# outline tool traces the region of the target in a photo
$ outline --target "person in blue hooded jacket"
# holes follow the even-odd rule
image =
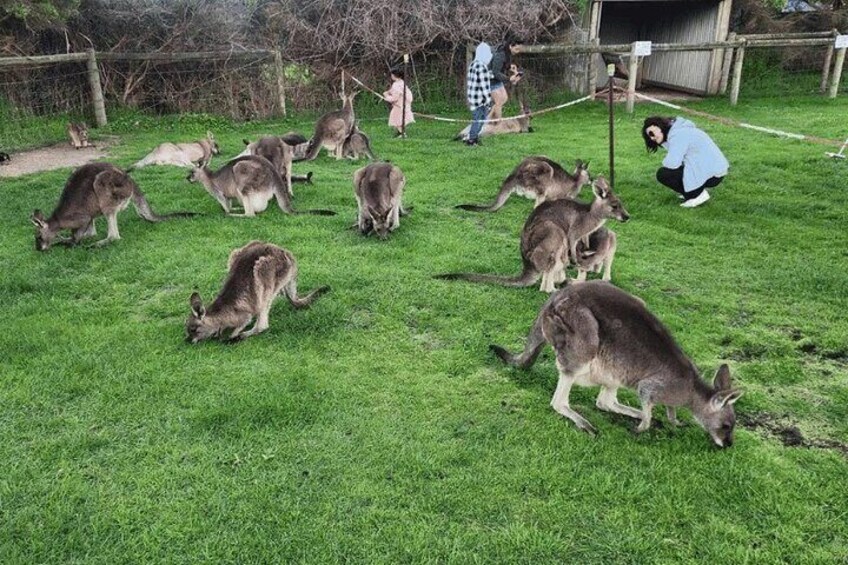
[[[656,152],[659,147],[665,148],[667,153],[656,175],[658,181],[678,193],[684,201],[681,206],[689,208],[698,206],[709,200],[710,195],[707,189],[717,186],[727,174],[729,167],[728,161],[712,139],[690,121],[680,117],[673,118],[668,117],[653,116],[645,119],[642,129],[642,135],[648,152]]]

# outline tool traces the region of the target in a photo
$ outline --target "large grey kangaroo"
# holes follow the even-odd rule
[[[228,274],[221,291],[208,308],[204,307],[200,295],[196,292],[190,296],[191,313],[186,322],[186,340],[193,344],[232,329],[229,340],[243,339],[264,331],[269,327],[269,313],[275,298],[280,294],[284,294],[292,306],[298,309],[309,307],[320,295],[331,289],[327,286],[319,287],[303,297],[297,296],[297,264],[293,255],[287,250],[273,244],[259,241],[252,241],[245,246],[231,252],[228,262]],[[256,317],[256,322],[249,331],[242,333],[245,328]]]
[[[314,133],[309,143],[305,159],[314,160],[323,146],[338,159],[343,158],[343,146],[345,140],[353,130],[355,122],[355,117],[353,101],[358,92],[354,91],[347,95],[342,95],[343,105],[342,109],[325,114],[316,123]]]
[[[276,198],[279,208],[287,214],[300,214],[335,215],[335,212],[328,210],[317,210],[295,211],[285,181],[275,166],[262,156],[242,156],[234,159],[216,171],[212,171],[205,165],[194,167],[187,177],[188,182],[201,182],[208,192],[222,207],[227,214],[243,217],[252,217],[266,209],[271,198]],[[230,199],[236,199],[244,209],[243,214],[232,214]]]
[[[370,143],[369,137],[359,129],[357,124],[354,124],[353,130],[343,143],[342,153],[345,158],[356,160],[360,159],[363,154],[371,160],[375,159]]]
[[[569,405],[569,396],[572,385],[602,387],[596,402],[597,408],[641,420],[636,431],[643,432],[650,428],[653,405],[665,404],[669,421],[677,426],[676,407],[687,407],[719,448],[732,446],[735,417],[733,406],[743,392],[733,388],[728,365],[720,365],[712,385],[702,380],[695,366],[678,345],[670,333],[639,299],[604,281],[589,281],[567,286],[551,296],[542,308],[532,327],[523,352],[515,356],[496,344],[489,347],[505,363],[522,368],[532,366],[545,344],[550,343],[555,351],[559,380],[551,402],[552,408],[588,433],[595,434],[595,428]],[[641,410],[618,403],[617,391],[621,386],[635,390],[641,402]]]
[[[467,280],[473,282],[485,282],[517,287],[531,286],[542,276],[540,291],[553,293],[556,284],[567,279],[566,269],[569,263],[569,257],[576,257],[575,249],[578,241],[588,236],[603,225],[608,218],[614,218],[624,223],[630,218],[620,200],[611,190],[603,177],[599,176],[593,183],[594,201],[590,204],[567,199],[548,201],[535,208],[523,226],[520,245],[523,267],[522,273],[514,277],[487,274],[461,273],[438,274],[436,278],[452,280]]]
[[[398,228],[400,224],[400,216],[405,216],[408,212],[402,208],[402,198],[406,180],[400,168],[387,162],[370,164],[356,171],[353,176],[354,193],[358,204],[358,213],[357,226],[363,235],[367,235],[373,231],[382,239],[386,238],[388,234]]]
[[[504,181],[494,202],[490,205],[459,204],[456,208],[472,211],[484,211],[493,212],[499,210],[513,193],[535,200],[535,207],[545,201],[568,198],[573,199],[578,196],[583,186],[589,183],[588,162],[584,163],[580,160],[576,161],[574,173],[570,174],[559,164],[545,156],[531,156],[524,159],[511,173]]]
[[[107,237],[96,244],[101,245],[120,239],[116,215],[125,208],[131,200],[140,216],[149,222],[160,222],[169,218],[190,216],[195,214],[187,212],[158,215],[153,212],[144,195],[128,174],[110,163],[99,162],[84,165],[73,172],[66,183],[55,210],[49,218],[45,218],[40,210],[35,209],[30,219],[37,229],[35,242],[37,251],[45,251],[55,242],[60,231],[71,230],[71,239],[61,238],[57,242],[66,245],[74,245],[80,242],[83,238],[96,235],[94,220],[101,215],[107,218],[108,232]]]

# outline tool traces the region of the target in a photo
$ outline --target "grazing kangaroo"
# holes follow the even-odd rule
[[[281,175],[286,181],[288,193],[293,196],[291,184],[295,182],[306,183],[311,184],[312,172],[310,172],[306,175],[296,175],[291,172],[293,147],[285,142],[284,137],[266,136],[256,142],[252,142],[247,139],[242,139],[247,148],[236,157],[252,155],[262,156],[268,160],[277,168]]]
[[[520,245],[523,267],[521,274],[512,277],[486,274],[462,273],[450,273],[435,276],[441,279],[493,283],[515,287],[531,286],[541,277],[540,292],[554,292],[556,283],[560,283],[567,279],[566,269],[570,257],[576,257],[576,245],[579,240],[588,236],[603,225],[609,217],[625,222],[630,218],[618,197],[613,194],[603,177],[599,176],[593,183],[594,201],[590,204],[567,199],[547,201],[534,209],[524,224]]]
[[[354,91],[347,95],[342,95],[343,105],[342,109],[325,114],[317,122],[305,156],[305,160],[314,160],[323,146],[338,159],[342,159],[344,142],[354,128],[355,120],[353,101],[358,92]]]
[[[317,210],[295,211],[285,181],[272,163],[263,157],[257,156],[242,156],[234,159],[216,171],[212,171],[205,165],[197,164],[187,176],[189,182],[200,182],[210,194],[222,207],[228,215],[240,217],[252,217],[266,209],[271,198],[276,198],[279,208],[286,214],[297,214],[336,215],[331,210]],[[243,208],[244,214],[232,214],[230,199],[236,199]]]
[[[375,159],[374,155],[371,149],[370,140],[366,134],[359,129],[357,124],[354,124],[353,132],[345,139],[343,146],[342,153],[345,158],[356,160],[360,159],[363,154],[371,160]]]
[[[529,125],[532,118],[530,110],[526,104],[522,103],[522,114],[512,119],[501,119],[501,121],[491,122],[485,122],[478,136],[483,137],[502,134],[521,133],[533,133],[533,128]],[[469,124],[453,138],[454,141],[467,140],[471,125]]]
[[[307,308],[322,294],[331,289],[327,286],[319,287],[303,297],[297,296],[297,266],[294,256],[287,250],[273,244],[259,241],[252,241],[243,247],[235,250],[230,254],[228,262],[228,274],[221,291],[208,308],[204,307],[200,295],[196,292],[190,296],[191,313],[186,322],[186,341],[194,344],[232,329],[230,340],[243,339],[264,331],[269,327],[268,316],[274,300],[280,294],[285,294],[292,306],[298,309]],[[249,331],[241,333],[255,316],[256,322]]]
[[[400,216],[405,216],[408,212],[402,208],[402,196],[406,181],[405,177],[399,168],[387,162],[370,164],[356,171],[353,176],[354,193],[358,204],[358,218],[357,225],[362,235],[367,235],[373,231],[382,239],[386,239],[388,233],[398,228],[400,224]]]
[[[5,152],[0,152],[0,166],[9,164],[11,160],[11,158],[9,154]]]
[[[535,200],[535,207],[546,201],[566,198],[571,199],[576,198],[584,185],[590,182],[588,170],[588,164],[578,160],[575,165],[575,170],[573,174],[568,173],[564,168],[554,161],[544,156],[532,156],[524,159],[504,181],[494,202],[490,205],[460,204],[456,208],[472,211],[484,211],[493,212],[499,210],[506,202],[511,194],[515,193]]]
[[[89,140],[88,127],[84,122],[75,123],[70,121],[67,125],[67,133],[69,137],[70,143],[75,149],[85,148],[90,146]]]
[[[85,237],[96,235],[94,220],[101,215],[106,216],[108,228],[107,238],[97,243],[98,246],[120,239],[117,221],[117,213],[125,209],[131,199],[140,217],[151,222],[159,222],[172,217],[183,217],[195,214],[185,212],[175,213],[159,216],[152,211],[144,195],[128,174],[111,164],[102,162],[87,164],[75,170],[68,179],[55,209],[49,219],[45,218],[40,210],[34,210],[30,220],[36,227],[36,250],[45,251],[53,244],[61,230],[71,230],[72,238],[60,238],[58,242],[65,245],[75,245]]]
[[[206,138],[190,143],[180,143],[176,144],[167,142],[161,144],[145,157],[133,165],[132,170],[149,165],[173,165],[183,167],[193,167],[197,161],[201,161],[207,166],[213,155],[219,154],[219,147],[211,132],[207,131]]]
[[[531,367],[547,341],[554,349],[560,378],[550,405],[559,413],[568,418],[582,430],[594,435],[596,429],[569,405],[569,396],[572,385],[602,387],[596,402],[597,408],[641,420],[635,431],[642,432],[650,428],[653,405],[665,404],[669,421],[677,426],[676,407],[687,407],[719,448],[732,446],[735,417],[733,406],[743,392],[733,388],[728,365],[721,365],[711,385],[702,380],[696,368],[661,322],[647,308],[641,300],[604,281],[589,281],[584,283],[569,285],[552,295],[542,308],[531,329],[523,353],[515,355],[494,344],[489,348],[505,363],[522,368]],[[617,391],[621,386],[635,390],[641,402],[641,410],[620,404],[617,399]]]
[[[590,234],[588,246],[582,238],[577,245],[577,254],[574,258],[578,271],[577,281],[586,281],[588,271],[599,273],[603,269],[603,280],[610,281],[611,266],[617,247],[617,237],[615,233],[604,226]]]

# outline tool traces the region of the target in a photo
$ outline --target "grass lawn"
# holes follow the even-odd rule
[[[132,173],[156,211],[194,210],[202,216],[153,225],[128,210],[118,217],[123,240],[102,248],[34,250],[31,209],[53,210],[69,169],[2,181],[0,298],[9,326],[0,338],[0,561],[7,563],[312,562],[834,563],[848,561],[848,276],[848,162],[825,159],[824,148],[696,119],[732,161],[730,175],[705,206],[689,211],[653,178],[662,156],[646,154],[638,131],[643,118],[667,109],[644,104],[617,118],[616,189],[633,219],[612,226],[619,238],[612,282],[645,300],[708,378],[725,361],[745,394],[736,406],[739,423],[734,447],[719,451],[685,411],[686,428],[671,429],[659,407],[651,431],[635,436],[634,422],[595,409],[596,389],[574,389],[571,404],[601,431],[592,439],[548,407],[557,377],[550,348],[530,371],[506,368],[487,350],[490,342],[519,350],[545,296],[537,290],[433,280],[432,274],[457,270],[511,274],[519,272],[518,233],[533,203],[516,196],[496,215],[454,210],[457,203],[489,201],[512,168],[527,154],[544,154],[564,163],[589,159],[593,174],[608,172],[606,106],[585,104],[537,117],[534,134],[490,139],[476,149],[448,141],[459,127],[423,120],[411,126],[408,140],[393,140],[382,116],[361,121],[378,155],[400,165],[408,179],[404,203],[415,208],[387,242],[350,231],[356,210],[350,176],[362,164],[325,157],[295,166],[295,172],[315,171],[314,186],[295,185],[296,207],[336,209],[338,217],[284,216],[274,205],[255,219],[228,218],[200,186],[187,184],[182,168],[150,167]],[[299,261],[301,291],[329,283],[333,290],[303,312],[280,300],[272,310],[270,331],[236,345],[208,342],[192,346],[183,342],[189,295],[196,289],[208,303],[221,287],[229,251],[254,239],[268,240],[290,249]],[[109,132],[122,136],[112,161],[126,167],[163,140],[189,140],[213,129],[223,149],[215,167],[242,150],[242,137],[294,129],[309,133],[312,119],[234,125],[204,117],[158,119],[114,119]],[[819,97],[743,99],[735,109],[711,99],[694,107],[764,126],[833,138],[848,136],[848,96],[831,101]]]

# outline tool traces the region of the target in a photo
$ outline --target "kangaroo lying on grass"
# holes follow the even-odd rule
[[[569,405],[569,396],[572,385],[602,387],[596,402],[598,408],[640,420],[636,432],[644,432],[650,427],[653,405],[666,405],[669,422],[677,426],[676,407],[687,407],[719,448],[732,446],[735,417],[733,406],[743,392],[733,388],[728,365],[720,365],[712,385],[703,381],[694,365],[677,344],[670,333],[639,299],[604,281],[590,281],[568,286],[552,295],[542,308],[529,334],[523,353],[515,356],[496,344],[489,347],[505,363],[522,368],[531,367],[547,341],[554,349],[560,378],[551,402],[553,409],[572,421],[582,430],[594,435],[596,429]],[[617,391],[621,386],[635,390],[641,402],[641,410],[620,404],[617,399]]]
[[[371,160],[375,159],[374,155],[371,149],[370,140],[365,133],[358,129],[358,125],[355,124],[352,132],[345,140],[343,144],[342,153],[345,158],[356,160],[360,159],[363,154]]]
[[[289,251],[270,243],[253,241],[231,253],[228,262],[229,273],[221,291],[208,308],[204,307],[200,295],[196,292],[190,296],[191,313],[186,322],[186,340],[193,344],[211,337],[215,337],[232,328],[229,340],[243,339],[264,331],[269,327],[268,316],[274,300],[280,294],[284,294],[292,306],[298,309],[307,308],[321,295],[330,290],[329,286],[319,287],[303,297],[297,297],[297,265],[294,257]],[[242,332],[255,316],[256,322],[250,331]]]
[[[69,137],[71,145],[76,149],[86,148],[90,146],[89,141],[88,126],[83,122],[75,123],[70,121],[67,125],[67,133]]]
[[[343,155],[343,148],[344,142],[353,130],[355,122],[355,117],[353,101],[358,92],[354,91],[347,95],[342,95],[343,105],[342,109],[325,114],[317,122],[305,156],[306,160],[314,160],[322,147],[333,153],[337,159],[341,159]]]
[[[400,224],[399,217],[409,214],[402,206],[402,196],[406,181],[405,177],[399,168],[387,162],[370,164],[356,171],[353,177],[354,192],[358,206],[358,216],[357,227],[363,235],[368,235],[373,231],[382,239],[386,239],[389,233],[398,228]]]
[[[535,208],[526,221],[522,231],[520,247],[523,265],[522,273],[514,277],[471,273],[452,273],[437,275],[436,278],[452,280],[467,280],[473,282],[486,282],[516,287],[532,286],[542,276],[540,291],[553,293],[555,285],[567,279],[566,268],[569,263],[569,257],[576,257],[576,243],[601,227],[609,217],[625,222],[630,218],[619,199],[611,190],[603,177],[599,176],[593,183],[594,201],[590,204],[567,199],[548,201]]]
[[[588,271],[599,273],[603,269],[603,280],[610,280],[611,267],[617,247],[617,237],[615,233],[604,226],[590,234],[588,246],[585,242],[585,238],[577,242],[577,256],[572,258],[576,264],[578,270],[577,281],[586,281]]]
[[[242,139],[247,148],[236,157],[252,155],[262,156],[272,162],[286,181],[289,194],[292,195],[291,184],[296,182],[312,184],[312,171],[305,175],[295,175],[292,171],[292,167],[294,146],[286,141],[284,136],[264,136],[254,143],[247,139]]]
[[[275,166],[264,157],[254,156],[244,156],[235,158],[215,172],[211,171],[206,165],[197,164],[187,176],[188,182],[201,182],[212,197],[219,202],[226,213],[232,216],[252,217],[266,209],[271,198],[276,198],[279,208],[287,214],[299,214],[336,215],[331,210],[317,210],[295,211],[292,205],[291,197],[284,180]],[[237,200],[244,210],[244,214],[231,214],[230,198]]]
[[[544,156],[532,156],[524,159],[504,181],[494,202],[490,205],[459,204],[456,208],[472,211],[486,211],[493,212],[499,210],[506,202],[511,194],[515,193],[535,200],[535,207],[546,201],[566,198],[571,199],[576,198],[584,185],[589,183],[588,162],[584,163],[580,160],[576,161],[574,174],[570,174],[557,163]]]
[[[105,239],[97,243],[98,246],[120,239],[116,215],[125,208],[131,199],[140,217],[151,222],[159,222],[174,217],[187,217],[195,214],[186,212],[173,213],[162,216],[155,214],[151,209],[144,195],[128,174],[111,164],[102,162],[84,165],[73,172],[66,183],[56,208],[48,220],[40,210],[35,209],[30,219],[36,227],[36,250],[45,251],[53,244],[61,230],[71,230],[73,236],[69,239],[61,238],[57,242],[66,245],[75,245],[85,237],[97,235],[94,220],[102,215],[107,217],[108,233]]]
[[[491,122],[486,121],[477,137],[484,137],[501,134],[522,133],[532,133],[533,129],[530,125],[531,117],[529,108],[526,104],[522,103],[522,114],[514,119],[500,119],[503,121]],[[467,140],[470,129],[472,124],[469,124],[453,138],[454,141]]]
[[[219,147],[212,133],[208,131],[206,138],[190,143],[182,143],[176,144],[167,142],[161,144],[145,157],[133,165],[130,169],[135,169],[150,165],[173,165],[183,167],[193,167],[197,161],[202,161],[204,165],[208,165],[213,155],[219,154]]]

